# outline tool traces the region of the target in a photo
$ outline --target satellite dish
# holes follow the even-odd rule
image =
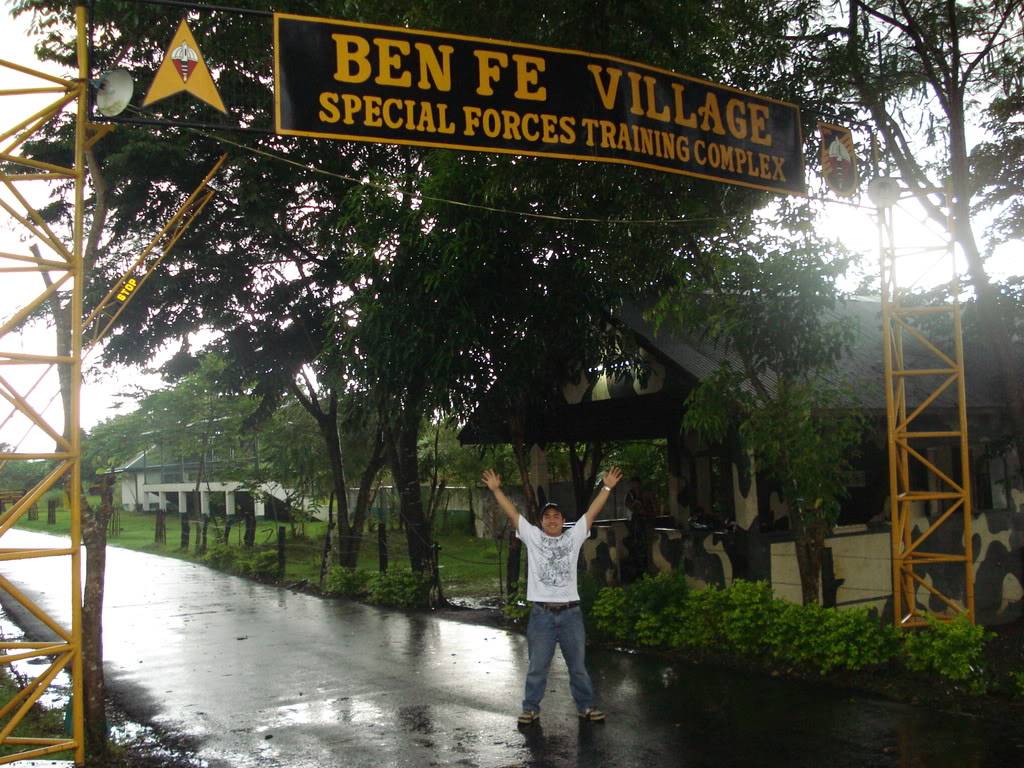
[[[869,182],[867,191],[870,199],[878,208],[887,208],[892,206],[898,201],[900,194],[900,187],[897,179],[889,177],[876,177]]]
[[[114,70],[102,74],[96,83],[97,89],[95,100],[96,107],[101,114],[108,117],[116,116],[128,106],[134,90],[133,82],[130,74],[124,70]]]

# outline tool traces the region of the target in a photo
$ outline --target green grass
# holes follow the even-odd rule
[[[461,532],[468,529],[466,513],[454,513],[449,518],[448,533],[441,533],[434,538],[440,546],[439,563],[443,590],[447,597],[481,597],[499,594],[498,557],[495,541],[488,539],[479,539]],[[194,547],[200,526],[193,520],[188,552],[180,550],[180,518],[175,514],[166,515],[167,542],[161,545],[154,541],[156,514],[151,512],[140,513],[123,511],[119,515],[120,531],[108,533],[108,545],[193,561],[200,561]],[[285,582],[291,583],[305,580],[315,585],[319,582],[320,562],[326,523],[310,521],[301,524],[279,523],[287,529]],[[65,535],[70,529],[70,512],[58,506],[55,526],[47,524],[45,497],[39,504],[39,519],[29,520],[24,515],[17,524],[17,528]],[[387,534],[389,569],[409,568],[405,531],[389,527]],[[378,568],[378,534],[375,530],[365,532],[357,568],[376,572]],[[256,544],[257,549],[276,548],[278,523],[260,518],[257,525]],[[224,518],[213,518],[208,529],[208,547],[217,542],[224,526]],[[236,523],[230,531],[230,545],[242,551],[243,526]],[[63,502],[63,493],[54,490],[54,497]],[[98,499],[90,498],[90,504],[98,504]]]

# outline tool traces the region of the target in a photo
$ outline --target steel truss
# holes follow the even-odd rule
[[[18,751],[0,758],[0,764],[72,750],[76,764],[84,763],[81,618],[81,497],[74,489],[81,489],[80,432],[81,339],[84,277],[83,246],[84,154],[87,141],[88,67],[86,44],[86,8],[76,7],[78,78],[59,78],[0,59],[0,66],[22,73],[33,81],[33,87],[0,91],[0,97],[33,94],[53,99],[48,106],[0,133],[0,200],[0,207],[32,238],[33,254],[0,253],[0,273],[38,273],[45,289],[0,324],[0,395],[13,409],[0,425],[28,426],[29,432],[41,432],[56,445],[52,453],[22,452],[18,446],[0,455],[0,463],[45,459],[53,462],[53,469],[34,487],[27,490],[0,517],[0,538],[48,492],[67,482],[71,521],[70,544],[55,548],[20,549],[0,547],[0,560],[47,558],[65,561],[71,584],[70,628],[46,611],[2,576],[0,586],[7,595],[25,608],[53,633],[54,640],[39,642],[0,642],[0,665],[31,658],[49,659],[46,665],[0,708],[0,743]],[[69,301],[70,339],[68,354],[29,354],[11,350],[22,322],[54,301]],[[65,668],[72,677],[70,737],[13,736],[12,732]],[[74,211],[70,246],[47,224],[25,194],[25,185],[37,181],[73,182]],[[64,166],[23,158],[18,149],[68,110],[75,113],[75,143],[70,165]],[[53,369],[62,369],[71,388],[68,421],[72,426],[66,438],[63,412],[60,424],[50,423],[44,409],[35,409],[28,399]],[[22,392],[3,372],[7,366],[46,367],[34,385]]]
[[[879,208],[879,235],[881,270],[885,387],[887,410],[894,624],[904,629],[926,625],[928,613],[946,621],[963,614],[973,623],[975,619],[971,489],[959,285],[954,277],[948,302],[923,306],[900,291],[897,279],[897,249],[894,236],[892,207]],[[933,582],[936,576],[952,567],[963,568],[963,591],[957,595],[946,594]],[[939,529],[954,531],[958,522],[963,526],[958,551],[938,551],[931,549]],[[945,448],[952,451],[954,471],[942,470],[932,450]],[[955,276],[954,242],[951,238],[937,250],[946,251]],[[933,598],[943,607],[939,613],[931,612],[921,603]],[[952,208],[947,194],[947,211]]]

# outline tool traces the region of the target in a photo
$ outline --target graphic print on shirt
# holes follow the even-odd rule
[[[550,587],[563,587],[569,584],[573,566],[572,558],[573,550],[569,535],[564,534],[556,538],[546,536],[541,540],[542,546],[542,552],[541,565],[538,576],[541,583]]]

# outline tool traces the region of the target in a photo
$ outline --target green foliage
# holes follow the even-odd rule
[[[271,581],[276,580],[278,573],[278,555],[276,549],[265,549],[255,551],[252,555],[238,560],[238,573],[262,581]]]
[[[229,544],[221,543],[217,543],[208,548],[206,554],[202,557],[202,561],[208,565],[219,570],[230,572],[236,572],[239,559],[239,550]]]
[[[325,584],[325,594],[351,598],[363,597],[367,594],[368,586],[372,573],[368,571],[363,571],[337,566],[333,566],[329,572]]]
[[[367,598],[370,603],[390,607],[405,609],[424,609],[429,607],[430,578],[408,571],[393,570],[383,574],[378,573],[371,575],[367,584],[368,591]]]
[[[648,646],[664,646],[672,644],[674,623],[673,619],[685,603],[688,592],[685,582],[678,574],[660,574],[655,577],[645,577],[640,581],[624,587],[605,588],[600,591],[594,604],[593,610],[595,629],[616,641]]]
[[[978,694],[983,693],[988,685],[985,678],[983,653],[985,641],[991,636],[983,627],[971,624],[965,616],[959,615],[953,621],[945,622],[929,616],[927,627],[907,634],[904,643],[904,660],[907,667],[914,671],[936,674],[971,693]]]
[[[777,612],[769,628],[767,637],[772,657],[779,662],[797,668],[815,670],[823,674],[839,669],[858,670],[887,663],[895,657],[899,648],[897,634],[891,626],[883,625],[866,611],[825,609],[815,604],[797,605],[778,601]]]
[[[693,592],[678,578],[661,576],[624,587],[602,589],[592,611],[595,627],[613,641],[644,646],[685,648],[693,651],[734,654],[749,660],[762,655],[791,667],[823,674],[840,669],[853,671],[888,663],[899,651],[898,637],[891,627],[883,626],[866,611],[824,609],[817,605],[801,606],[773,598],[768,583],[737,581],[725,589],[710,588]]]
[[[770,583],[764,582],[735,581],[730,588],[721,592],[720,632],[727,645],[737,653],[745,656],[763,653],[767,645],[767,635],[775,616],[779,610],[779,603],[773,599]]]
[[[1009,680],[1011,692],[1017,699],[1024,699],[1024,670],[1020,670],[1009,673]]]
[[[523,625],[529,616],[531,608],[525,597],[525,592],[521,592],[517,590],[508,595],[505,602],[502,607],[502,614],[515,625]]]

